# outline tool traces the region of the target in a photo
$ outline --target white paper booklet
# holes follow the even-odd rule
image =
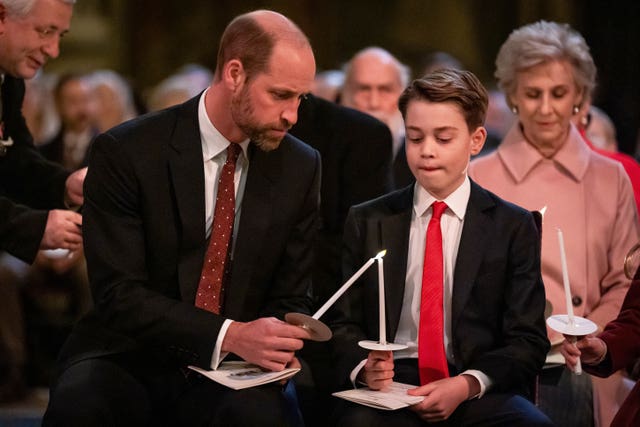
[[[415,388],[418,386],[401,383],[393,382],[387,391],[375,391],[368,388],[364,388],[354,389],[333,393],[334,396],[367,406],[379,409],[388,410],[397,410],[420,402],[425,398],[422,396],[412,396],[407,394],[407,390]]]
[[[278,372],[266,371],[255,365],[242,361],[230,361],[221,363],[217,370],[205,370],[195,366],[189,366],[187,367],[223,385],[236,390],[252,387],[265,384],[272,382],[289,378],[296,374],[301,369],[297,368],[288,368]]]

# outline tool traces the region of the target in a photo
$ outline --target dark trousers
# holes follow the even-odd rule
[[[51,392],[50,402],[44,417],[43,426],[245,426],[253,425],[270,426],[296,425],[298,413],[292,410],[283,392],[283,387],[277,383],[236,391],[220,385],[189,370],[171,369],[146,364],[133,358],[119,356],[115,357],[87,359],[76,363],[65,369],[56,382]]]
[[[592,388],[591,378],[589,374],[576,375],[563,366],[543,369],[539,377],[538,406],[556,425],[566,427],[592,427],[594,423]]]
[[[475,399],[463,402],[458,407],[446,421],[435,423],[429,425],[445,427],[480,426],[517,426],[522,427],[545,426],[553,426],[550,420],[527,399],[517,394],[501,393],[493,393],[489,392],[479,399]],[[337,405],[333,419],[333,425],[338,426],[361,427],[380,427],[387,426],[414,427],[423,426],[428,424],[419,418],[414,412],[408,409],[402,409],[394,411],[380,410],[342,400]],[[395,360],[395,381],[410,384],[419,384],[419,378],[416,359]]]

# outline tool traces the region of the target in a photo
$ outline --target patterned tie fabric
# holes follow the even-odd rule
[[[428,225],[426,236],[425,254],[423,270],[418,347],[418,361],[421,384],[424,385],[437,380],[449,377],[448,368],[444,347],[443,330],[443,252],[442,235],[440,223],[441,216],[447,207],[446,203],[435,201],[432,206],[432,217]]]
[[[240,144],[231,143],[227,149],[227,158],[219,177],[212,230],[209,244],[205,258],[197,293],[195,305],[200,308],[219,314],[223,303],[224,287],[224,281],[230,266],[230,252],[229,247],[233,233],[233,229],[235,214],[235,200],[234,177],[236,162],[241,150]]]

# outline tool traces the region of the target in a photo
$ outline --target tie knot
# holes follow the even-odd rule
[[[227,151],[227,158],[226,163],[231,163],[235,165],[236,162],[239,155],[242,150],[240,145],[236,143],[232,143],[228,146]]]
[[[435,201],[432,205],[432,219],[437,220],[439,221],[442,215],[446,209],[447,207],[446,203],[439,201]]]

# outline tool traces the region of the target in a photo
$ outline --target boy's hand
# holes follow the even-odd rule
[[[394,374],[394,366],[393,355],[391,351],[371,351],[368,356],[368,358],[363,370],[361,372],[361,378],[371,390],[382,390],[388,387],[392,383]]]
[[[460,375],[454,377],[442,379],[417,388],[409,390],[407,394],[418,396],[425,396],[423,401],[409,408],[415,412],[425,421],[430,422],[436,422],[448,419],[457,407],[463,402],[469,398],[479,393],[480,386],[476,378],[470,375]]]

